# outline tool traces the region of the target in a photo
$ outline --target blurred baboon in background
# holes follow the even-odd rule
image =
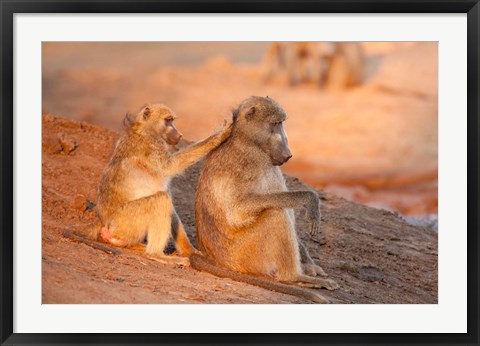
[[[340,89],[362,84],[365,66],[365,60],[361,44],[357,42],[273,42],[267,50],[264,60],[264,65],[263,78],[265,82],[269,82],[276,77],[284,75],[287,79],[289,84],[293,86],[298,84],[312,82],[321,87],[327,86],[334,89]]]
[[[357,86],[363,83],[365,71],[365,56],[361,44],[358,42],[336,42],[333,47],[334,47],[333,54],[328,59],[328,68],[326,76],[326,87],[333,89],[342,89]]]

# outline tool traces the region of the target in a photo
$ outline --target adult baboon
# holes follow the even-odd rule
[[[360,42],[335,42],[333,54],[328,59],[328,67],[326,75],[326,84],[329,89],[342,89],[357,86],[363,83],[365,71],[366,59]]]
[[[314,264],[307,251],[297,238],[293,208],[305,208],[309,224],[309,233],[314,236],[319,230],[320,216],[318,195],[311,191],[288,191],[279,166],[292,157],[282,123],[288,117],[281,107],[270,98],[251,97],[242,102],[234,114],[234,128],[230,139],[207,156],[201,174],[197,190],[195,203],[197,236],[199,246],[205,257],[193,254],[190,258],[191,263],[194,268],[207,271],[220,276],[225,276],[280,292],[295,295],[318,302],[325,303],[326,299],[317,293],[288,285],[298,285],[308,287],[334,289],[338,286],[330,279],[317,277],[312,275],[326,276],[322,269]],[[311,276],[305,274],[304,268],[306,268]]]
[[[311,81],[321,86],[324,84],[328,66],[328,60],[334,51],[334,43],[328,42],[273,42],[267,50],[264,59],[264,66],[263,79],[267,82],[279,75],[286,75],[289,85],[295,85]]]
[[[264,81],[270,81],[276,76],[283,74],[287,76],[288,84],[295,85],[308,82],[313,82],[322,87],[326,86],[331,89],[344,89],[362,84],[364,79],[366,59],[360,42],[273,42],[267,50],[264,58],[263,75]]]

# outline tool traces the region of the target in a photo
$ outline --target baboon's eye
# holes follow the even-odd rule
[[[278,127],[282,125],[282,122],[272,122],[270,125],[271,131],[274,132],[275,132]]]

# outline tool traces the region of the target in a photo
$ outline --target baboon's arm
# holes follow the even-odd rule
[[[230,136],[233,126],[232,124],[219,132],[203,140],[181,150],[173,154],[169,159],[163,168],[164,172],[168,175],[175,175],[183,171],[203,158],[211,151],[216,148],[226,140]]]
[[[262,212],[265,210],[275,208],[281,209],[288,208],[305,208],[310,225],[309,234],[314,235],[319,232],[320,214],[319,203],[319,199],[317,194],[311,191],[287,191],[265,194],[250,194],[236,202],[242,207],[236,208],[228,208],[227,213],[229,213],[229,220],[231,220],[235,227],[239,227],[246,226]]]
[[[309,254],[308,251],[305,246],[301,240],[298,240],[299,250],[301,261],[302,263],[313,264],[315,263]]]

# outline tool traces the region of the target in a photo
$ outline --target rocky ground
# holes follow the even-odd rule
[[[164,265],[146,258],[140,250],[127,249],[119,256],[108,254],[81,243],[76,243],[62,236],[63,229],[69,225],[90,222],[95,216],[94,203],[96,199],[95,192],[101,172],[109,157],[118,133],[86,123],[43,115],[42,142],[42,303],[292,303],[309,303],[298,298],[221,278],[186,267],[182,268],[171,265]],[[319,190],[322,202],[322,238],[312,240],[306,235],[302,212],[297,211],[297,226],[300,237],[305,241],[311,255],[341,287],[335,291],[321,291],[335,303],[437,303],[438,260],[437,234],[429,228],[408,224],[397,214],[351,202]],[[191,239],[195,242],[194,210],[193,205],[195,189],[201,163],[173,181],[174,203]],[[290,189],[305,189],[309,187],[296,178],[286,177]]]

